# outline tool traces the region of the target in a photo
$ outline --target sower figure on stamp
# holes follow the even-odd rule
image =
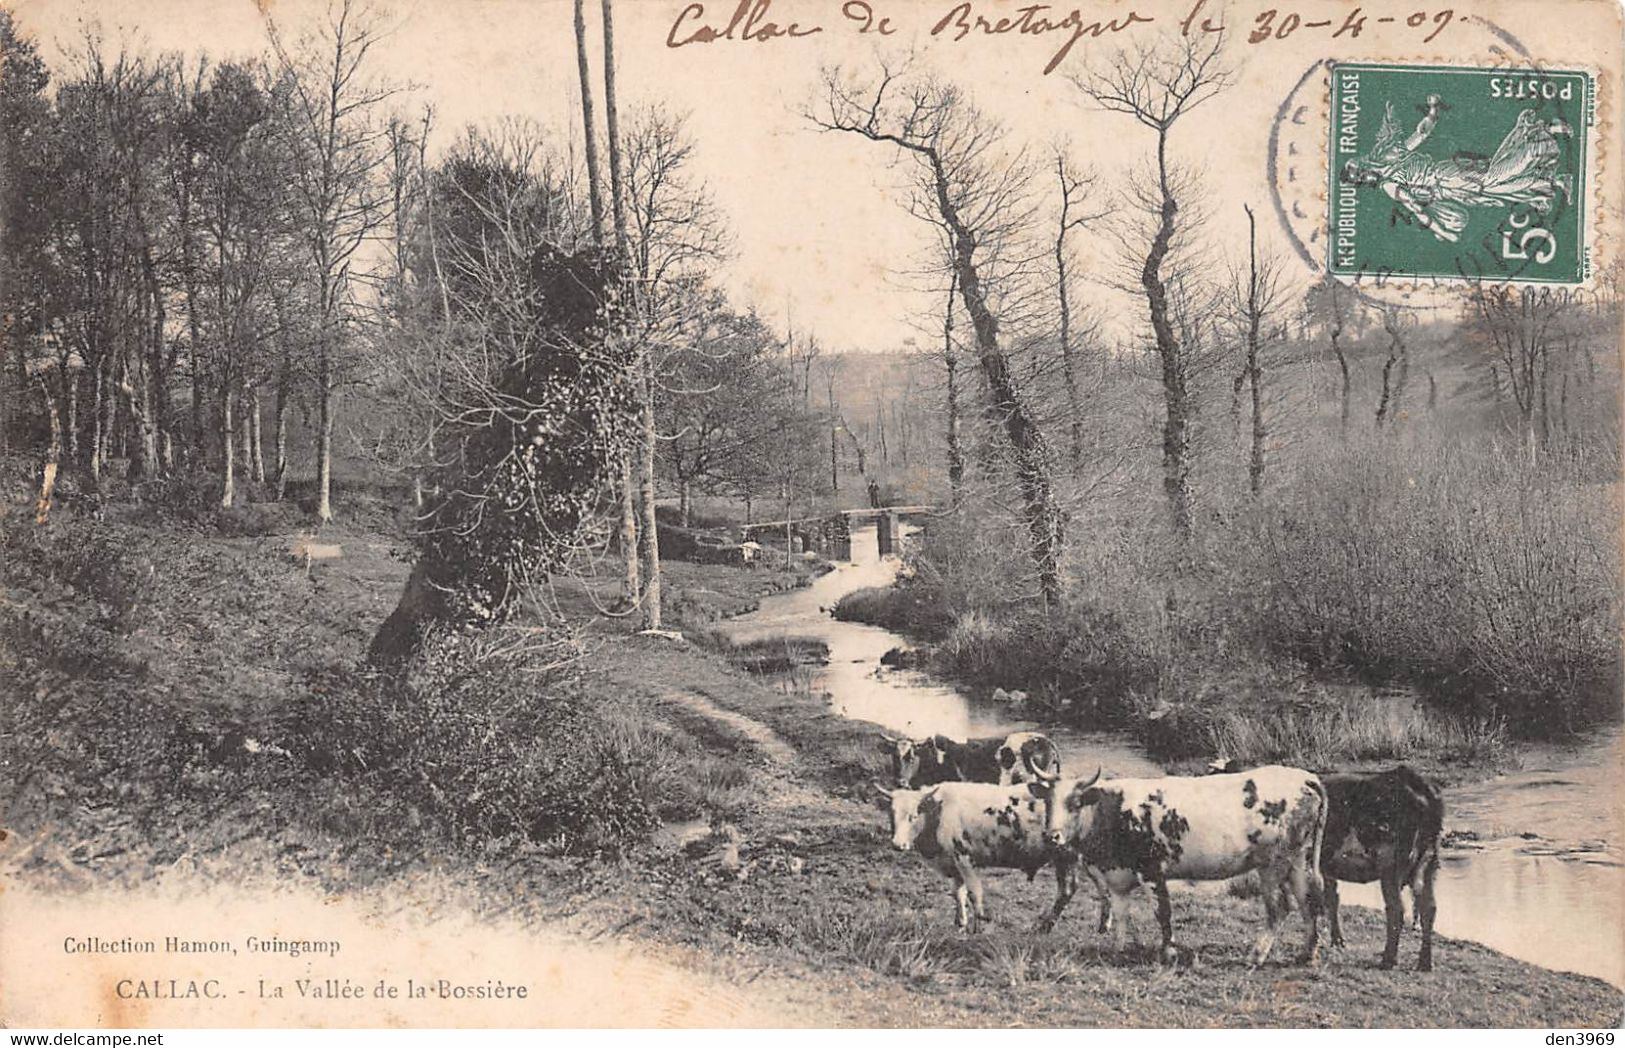
[[[1532,109],[1523,109],[1492,157],[1460,153],[1448,160],[1438,160],[1417,151],[1430,136],[1446,106],[1437,94],[1428,96],[1423,117],[1409,136],[1403,136],[1392,102],[1385,103],[1385,114],[1372,150],[1344,166],[1340,179],[1349,185],[1376,186],[1402,206],[1423,227],[1440,240],[1455,243],[1467,224],[1469,207],[1509,208],[1522,203],[1542,215],[1549,213],[1559,192],[1567,200],[1573,193],[1573,175],[1556,173],[1562,151],[1556,137],[1571,135],[1571,128],[1560,120],[1545,121]]]

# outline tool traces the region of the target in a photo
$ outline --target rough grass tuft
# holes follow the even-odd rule
[[[1317,707],[1280,706],[1272,709],[1240,711],[1219,710],[1206,722],[1207,752],[1237,759],[1245,764],[1280,763],[1326,769],[1348,761],[1408,760],[1424,757],[1459,763],[1498,762],[1506,756],[1510,742],[1505,720],[1491,716],[1478,717],[1427,708],[1412,701],[1348,698]]]

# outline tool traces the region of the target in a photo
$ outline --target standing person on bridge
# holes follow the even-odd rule
[[[870,504],[871,508],[879,508],[880,504],[880,490],[877,481],[872,478],[868,480],[867,489]]]

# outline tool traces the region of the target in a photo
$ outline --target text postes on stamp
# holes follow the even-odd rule
[[[1586,238],[1587,136],[1593,113],[1593,77],[1582,72],[1338,63],[1331,70],[1327,258],[1329,271],[1340,278],[1385,280],[1456,279],[1577,285],[1589,276],[1590,259]]]

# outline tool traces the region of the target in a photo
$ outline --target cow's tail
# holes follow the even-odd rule
[[[1436,862],[1444,815],[1444,805],[1439,790],[1408,766],[1400,765],[1393,770],[1404,785],[1421,804],[1421,810],[1409,851],[1410,862],[1404,883],[1415,885],[1418,877],[1427,864]]]
[[[1329,816],[1329,799],[1325,786],[1317,776],[1310,774],[1305,784],[1315,795],[1318,801],[1318,808],[1311,830],[1308,878],[1313,888],[1311,903],[1319,913],[1325,913],[1324,890],[1324,879],[1322,861],[1323,843]]]

